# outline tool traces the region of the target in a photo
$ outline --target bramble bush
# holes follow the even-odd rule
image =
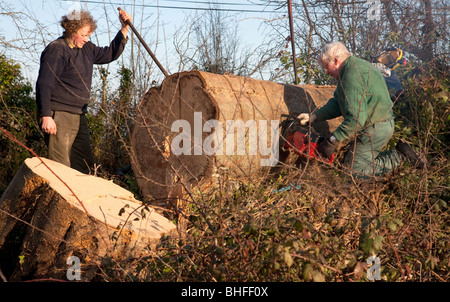
[[[368,281],[369,257],[374,255],[380,259],[380,278],[385,281],[449,281],[450,233],[448,206],[450,177],[449,164],[449,136],[448,75],[435,70],[405,81],[405,98],[396,107],[396,131],[393,141],[399,138],[407,139],[415,148],[427,156],[429,166],[422,171],[406,165],[380,180],[356,181],[342,175],[339,166],[329,167],[310,162],[306,168],[287,165],[283,166],[275,173],[266,173],[259,183],[219,177],[218,184],[202,192],[194,187],[186,199],[180,217],[170,207],[161,212],[180,226],[180,236],[163,237],[156,249],[149,249],[141,258],[112,263],[99,271],[97,281]],[[124,163],[114,163],[111,159],[126,158],[128,124],[123,118],[133,119],[122,111],[130,112],[132,104],[118,101],[109,108],[113,114],[104,114],[100,111],[90,116],[90,123],[98,133],[93,136],[94,150],[98,151],[107,146],[118,146],[107,150],[112,154],[98,157],[100,165],[104,165],[103,177],[108,177],[134,192],[138,192],[132,173],[127,174],[125,180],[115,175],[115,169]],[[22,141],[39,149],[42,145],[33,117],[34,101],[26,87],[18,85],[18,91],[23,91],[23,98],[11,98],[7,90],[2,90],[2,123]],[[3,142],[11,147],[2,149],[2,191],[7,187],[5,177],[12,177],[27,153],[12,142]],[[300,184],[288,190],[281,190],[292,184]],[[103,121],[109,117],[108,125]],[[116,120],[122,124],[113,125]]]
[[[258,183],[220,178],[218,185],[203,192],[193,188],[180,218],[170,211],[164,213],[176,223],[183,219],[189,223],[181,236],[163,237],[157,249],[148,251],[148,256],[136,260],[127,271],[111,269],[103,278],[111,280],[175,281],[369,281],[367,272],[372,264],[368,259],[373,256],[380,258],[380,276],[382,281],[449,281],[450,233],[448,205],[450,179],[448,138],[449,134],[448,77],[431,72],[405,82],[405,98],[395,108],[397,116],[395,140],[405,138],[428,158],[427,169],[418,170],[406,163],[399,169],[381,179],[356,181],[343,175],[338,166],[333,168],[309,163],[307,174],[303,167],[285,166],[275,174],[268,174]],[[300,184],[300,188],[290,187],[290,190],[278,190],[294,183]]]

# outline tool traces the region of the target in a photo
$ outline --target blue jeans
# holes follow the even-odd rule
[[[392,118],[391,120],[375,124],[362,131],[355,137],[353,142],[349,146],[347,155],[345,157],[344,164],[349,173],[356,177],[366,178],[369,176],[379,176],[390,172],[401,164],[401,159],[396,149],[392,150],[381,151],[387,144],[393,135],[395,122]]]

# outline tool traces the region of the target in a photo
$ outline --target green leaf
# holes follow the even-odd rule
[[[384,237],[382,236],[376,236],[373,241],[373,248],[377,251],[381,250],[383,245]]]
[[[403,223],[400,219],[396,218],[392,218],[394,219],[392,221],[397,224],[397,225],[401,227],[402,225],[403,227]]]
[[[397,224],[396,224],[392,221],[391,220],[388,224],[389,229],[393,230],[391,231],[396,231],[397,229]]]
[[[288,249],[287,248],[284,254],[284,260],[288,267],[292,266],[294,262],[292,258],[291,254],[290,254]]]
[[[275,270],[279,270],[280,268],[280,264],[276,261],[274,261],[273,266],[273,267]]]
[[[306,263],[303,270],[303,276],[304,280],[308,282],[312,280],[313,276],[313,268],[311,264],[310,263]]]
[[[304,227],[303,226],[302,222],[300,220],[296,220],[294,224],[294,226],[297,231],[297,232],[301,233],[302,232]]]
[[[436,94],[436,98],[441,99],[442,99],[442,100],[445,104],[448,100],[448,92],[444,91],[442,91]]]
[[[312,274],[313,276],[313,281],[316,282],[325,282],[325,278],[322,273],[321,273],[318,271],[314,270]]]
[[[359,243],[360,247],[364,252],[369,253],[373,250],[373,239],[371,238],[369,233],[364,233],[360,235]]]

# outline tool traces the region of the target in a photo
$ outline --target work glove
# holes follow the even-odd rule
[[[337,147],[338,147],[339,143],[334,136],[332,136],[328,138],[319,143],[317,147],[317,151],[325,158],[327,159],[331,159],[332,154],[333,154]]]
[[[302,126],[306,125],[307,123],[311,123],[315,121],[316,119],[316,115],[314,114],[305,113],[301,113],[297,118]]]

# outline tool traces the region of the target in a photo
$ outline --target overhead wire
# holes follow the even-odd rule
[[[125,6],[128,5],[138,7],[154,8],[163,9],[169,9],[192,10],[196,10],[219,11],[235,12],[246,13],[286,13],[283,11],[270,10],[242,9],[225,8],[217,7],[196,7],[182,6],[170,5],[150,4],[128,3],[107,1],[85,0],[81,0],[80,3],[101,4],[107,4],[120,6],[119,5]],[[201,1],[180,0],[177,2],[196,3],[196,4],[201,3],[215,5],[221,3],[217,3]],[[231,3],[227,3],[226,5],[231,5]],[[239,3],[235,3],[235,5],[239,5]],[[246,3],[241,3],[242,5]]]
[[[217,7],[200,7],[196,6],[194,7],[175,5],[160,5],[159,2],[156,4],[144,4],[120,2],[93,0],[77,0],[81,3],[100,4],[120,5],[125,6],[130,5],[130,6],[150,8],[166,9],[189,10],[217,11],[222,12],[251,13],[263,13],[286,14],[284,5],[286,1],[270,1],[266,3],[238,3],[226,2],[183,0],[166,0],[164,1],[176,3],[199,4],[217,5]],[[251,9],[225,8],[220,6],[238,6],[242,7],[259,6],[266,8],[269,7],[273,9]],[[367,1],[354,1],[352,2],[340,3],[344,5],[363,5],[367,3]],[[444,8],[433,9],[432,15],[442,15],[447,12],[439,13],[437,11],[449,9],[445,5]],[[351,13],[342,13],[340,17],[350,17],[354,15]],[[327,12],[316,11],[315,14],[325,15]],[[367,8],[361,10],[361,14],[368,10]],[[394,13],[395,16],[401,16],[401,13]],[[311,8],[318,8],[314,4]],[[67,0],[56,0],[61,2]],[[298,4],[292,3],[295,7]]]
[[[204,1],[184,0],[165,0],[163,1],[172,2],[188,3],[199,4],[219,5],[244,6],[269,6],[278,7],[282,4],[276,4],[273,2],[265,3],[267,4],[262,3],[258,4],[250,3],[240,3],[228,2],[208,1]]]

